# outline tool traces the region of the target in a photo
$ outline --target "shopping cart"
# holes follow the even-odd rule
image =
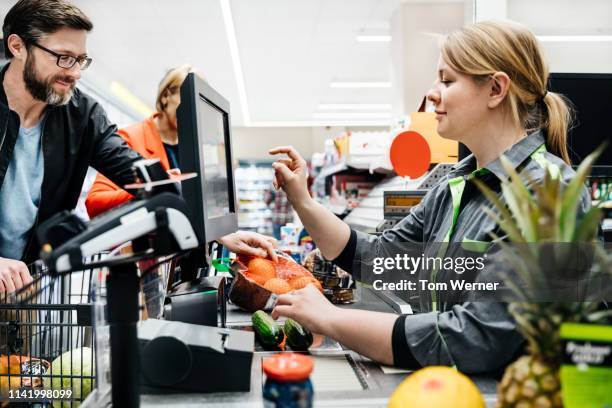
[[[92,294],[93,275],[98,271],[92,269],[66,275],[50,276],[39,263],[32,267],[33,282],[16,294],[0,293],[0,384],[1,406],[30,406],[77,407],[96,384],[94,328],[92,322],[93,313]]]
[[[23,407],[29,406],[78,407],[94,388],[110,388],[110,357],[109,330],[106,313],[106,286],[107,268],[97,268],[60,275],[49,275],[42,263],[31,267],[34,281],[16,294],[0,293],[0,406]],[[174,263],[172,259],[159,258],[137,263],[138,273],[141,278],[141,317],[161,318],[166,287],[173,271]],[[101,254],[91,258],[92,263],[119,252],[121,248],[108,254]]]

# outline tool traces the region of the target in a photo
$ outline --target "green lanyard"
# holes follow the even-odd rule
[[[449,243],[453,233],[454,233],[460,211],[462,196],[466,185],[466,181],[478,176],[483,175],[489,172],[486,168],[481,168],[473,172],[467,177],[460,176],[453,178],[448,181],[452,199],[452,219],[451,224],[442,242],[438,257],[443,257],[446,252]],[[437,293],[435,289],[431,290],[432,300],[432,310],[437,312]],[[438,270],[437,268],[432,271],[432,281],[435,285]]]

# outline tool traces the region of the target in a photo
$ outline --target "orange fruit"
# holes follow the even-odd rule
[[[285,280],[278,278],[271,278],[265,284],[263,287],[276,294],[284,294],[290,292],[292,289],[290,285]]]
[[[256,283],[261,286],[265,286],[264,285],[268,279],[266,277],[254,274],[247,271],[242,274],[248,279],[255,282]]]
[[[248,269],[250,273],[266,278],[266,280],[276,277],[276,269],[274,264],[272,261],[262,258],[252,258],[248,263]]]
[[[295,278],[289,281],[290,286],[294,289],[297,290],[301,289],[305,287],[309,284],[313,284],[318,289],[322,291],[322,287],[319,281],[315,278],[311,276],[303,276],[305,277],[301,277]]]
[[[311,273],[306,269],[300,265],[290,260],[279,257],[279,261],[276,267],[277,276],[284,279],[290,280],[302,277],[308,276],[312,277]]]

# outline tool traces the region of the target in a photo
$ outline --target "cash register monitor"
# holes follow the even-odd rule
[[[573,165],[578,165],[589,154],[604,142],[612,139],[612,74],[576,73],[550,73],[548,90],[553,92],[560,93],[570,100],[575,112],[575,120],[568,134],[568,148]],[[608,146],[596,162],[593,170],[594,174],[612,166],[612,147]]]
[[[201,244],[204,245],[237,230],[236,199],[230,128],[230,115],[229,102],[208,84],[194,73],[189,73],[180,89],[181,103],[177,110],[177,116],[179,140],[179,154],[182,173],[195,172],[199,175],[195,179],[182,182],[182,194],[188,205],[193,226]]]

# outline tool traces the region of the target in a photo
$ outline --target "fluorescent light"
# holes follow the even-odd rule
[[[392,108],[391,104],[368,104],[364,103],[362,104],[356,103],[352,104],[347,103],[347,104],[317,104],[317,110],[389,110]]]
[[[358,42],[390,42],[392,38],[390,35],[358,35],[356,38]]]
[[[259,121],[250,123],[248,127],[324,127],[329,126],[348,127],[346,126],[355,127],[367,126],[371,127],[375,126],[380,127],[389,127],[390,124],[389,120],[318,120],[314,121]]]
[[[391,82],[345,82],[335,81],[330,83],[330,88],[391,88]]]
[[[383,119],[391,117],[390,113],[386,112],[318,112],[313,114],[313,119]]]
[[[230,0],[220,0],[225,29],[228,40],[233,69],[236,81],[239,99],[245,126],[249,126],[250,120],[250,116],[243,71],[241,65],[240,57],[237,44],[236,33],[230,4]]]
[[[110,84],[110,91],[115,95],[123,102],[130,107],[145,117],[151,116],[154,112],[154,110],[131,92],[126,86],[121,83],[113,80]]]
[[[555,35],[551,36],[547,35],[543,35],[541,36],[537,36],[538,39],[543,42],[612,42],[612,35]]]

